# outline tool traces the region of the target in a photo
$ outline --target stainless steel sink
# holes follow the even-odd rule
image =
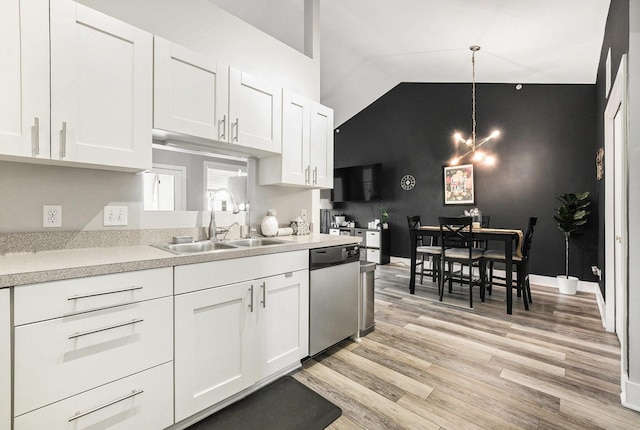
[[[171,252],[177,254],[187,254],[208,252],[233,249],[237,247],[227,242],[215,242],[206,240],[197,242],[176,244],[164,244],[154,245],[154,246]]]
[[[233,240],[229,242],[229,243],[235,246],[244,247],[249,247],[264,246],[269,245],[282,244],[286,242],[278,239],[264,238],[249,238],[245,239]]]

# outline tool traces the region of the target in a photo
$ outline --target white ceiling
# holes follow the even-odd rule
[[[401,82],[471,82],[471,52],[468,46],[476,44],[482,48],[476,55],[476,81],[498,83],[595,83],[610,0],[319,0],[321,29],[321,102],[335,109],[335,126],[340,125]],[[303,51],[304,27],[303,16],[304,0],[208,0],[227,11],[298,50]]]

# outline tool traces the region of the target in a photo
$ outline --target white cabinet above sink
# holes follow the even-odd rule
[[[221,64],[216,60],[156,36],[154,50],[154,138],[158,141],[173,141],[253,155],[260,157],[281,153],[281,88],[235,68]]]

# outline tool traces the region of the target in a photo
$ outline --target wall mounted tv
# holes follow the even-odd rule
[[[337,202],[360,201],[374,201],[382,199],[382,163],[375,164],[338,168],[334,169],[334,187],[332,191],[332,201]]]

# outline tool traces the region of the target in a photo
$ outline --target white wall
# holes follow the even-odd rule
[[[627,396],[626,401],[629,406],[640,411],[640,266],[634,263],[640,261],[640,226],[636,223],[637,217],[635,216],[640,210],[640,196],[637,192],[640,187],[640,170],[634,167],[639,165],[640,161],[640,0],[630,0],[630,33],[628,63],[629,72],[628,95],[629,132],[628,136],[629,148],[628,170],[629,174],[629,199],[628,203],[629,219],[629,280],[628,304],[629,314],[628,328],[629,380],[626,387]]]
[[[134,2],[127,0],[80,0],[79,2],[180,44],[306,96],[319,102],[319,58],[312,59],[236,18],[205,0],[138,0]],[[166,214],[150,216],[142,212],[142,178],[133,174],[86,169],[4,162],[0,162],[0,233],[44,231],[42,224],[42,204],[63,204],[63,231],[106,229],[102,225],[102,209],[107,204],[128,206],[129,228],[157,227],[182,226],[191,219],[203,220],[202,215],[170,217]],[[274,208],[282,214],[281,222],[285,223],[302,208],[316,212],[319,199],[316,192],[277,187],[259,187],[253,183],[254,190],[252,219],[259,222],[267,208]]]

